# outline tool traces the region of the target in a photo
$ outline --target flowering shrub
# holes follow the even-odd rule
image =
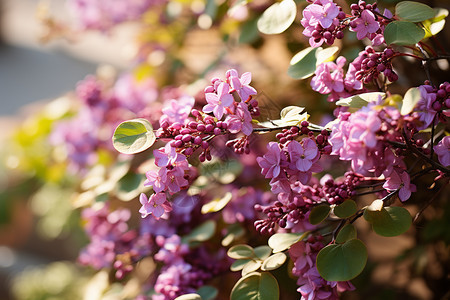
[[[277,299],[290,291],[278,287],[285,281],[276,278],[289,273],[296,283],[297,299],[337,299],[343,292],[356,290],[352,280],[364,271],[369,255],[361,225],[366,222],[376,234],[386,237],[398,236],[408,231],[432,202],[444,193],[449,181],[450,145],[448,122],[450,115],[450,85],[448,81],[437,82],[432,75],[431,62],[450,58],[442,49],[436,50],[431,42],[443,27],[448,11],[433,9],[424,4],[410,1],[399,2],[392,11],[361,1],[345,9],[331,0],[313,0],[304,7],[300,21],[310,46],[294,56],[287,71],[295,79],[309,79],[312,90],[326,97],[333,113],[319,121],[308,107],[289,105],[281,110],[279,118],[264,118],[266,106],[250,72],[239,72],[237,65],[220,74],[224,61],[219,62],[209,84],[160,88],[153,77],[126,73],[117,80],[102,82],[99,78],[88,77],[77,85],[76,95],[81,103],[75,116],[68,120],[56,122],[50,137],[51,144],[65,147],[69,167],[84,174],[75,202],[78,207],[83,207],[82,217],[89,243],[80,253],[79,262],[98,270],[109,269],[113,275],[111,280],[125,284],[135,278],[139,283],[139,291],[132,296],[138,299],[210,299],[228,297],[232,299]],[[105,30],[117,23],[140,18],[155,6],[170,5],[163,1],[117,1],[117,6],[95,1],[70,1],[85,28]],[[297,34],[302,29],[291,25],[296,19],[297,4],[292,0],[284,0],[266,7],[264,13],[256,18],[257,29],[266,34],[280,34],[289,28]],[[394,67],[405,57],[420,61],[426,80],[418,86],[401,86],[402,73]],[[352,59],[338,54],[348,40],[345,36],[354,34],[367,45]],[[228,8],[228,18],[259,12],[258,7],[246,2],[239,2]],[[414,218],[403,205],[412,201],[420,206]],[[431,178],[428,195],[424,201],[425,182]],[[132,214],[142,217],[133,223]],[[209,15],[206,7],[201,16]],[[230,287],[221,278],[233,283]],[[105,152],[109,159],[102,162]],[[145,264],[150,259],[151,267]]]

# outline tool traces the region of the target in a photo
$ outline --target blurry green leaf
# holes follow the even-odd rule
[[[317,66],[325,62],[332,61],[336,53],[339,51],[339,47],[335,46],[333,46],[323,49],[320,48],[320,50],[316,52],[316,57],[317,61],[316,62],[316,66]]]
[[[123,201],[129,201],[135,199],[140,193],[141,192],[140,188],[142,185],[145,179],[145,177],[140,174],[132,173],[128,173],[118,181],[118,190],[116,194],[119,199]]]
[[[227,251],[227,255],[231,258],[235,259],[239,259],[254,258],[255,256],[254,250],[253,248],[249,246],[244,244],[239,244],[241,245],[236,245],[232,247]]]
[[[195,293],[192,293],[188,294],[182,295],[174,299],[177,300],[202,300],[202,297],[199,295]]]
[[[263,273],[251,273],[246,276],[241,278],[235,285],[232,290],[230,296],[231,300],[279,300],[279,288],[277,280],[268,272]]]
[[[331,208],[329,205],[324,204],[313,207],[312,209],[309,216],[309,221],[312,225],[316,225],[320,223],[325,220],[328,216],[330,212]]]
[[[387,94],[380,92],[368,92],[370,93],[365,93],[341,99],[336,102],[336,105],[344,106],[348,106],[354,108],[361,108],[365,106],[369,103],[378,101],[380,98],[384,98]]]
[[[254,42],[259,38],[259,34],[257,26],[257,18],[254,18],[247,21],[241,25],[239,37],[239,43],[242,44],[250,44]]]
[[[227,247],[237,239],[241,237],[245,234],[245,231],[243,227],[238,223],[234,223],[234,224],[229,225],[227,229],[227,233],[221,242],[222,246]]]
[[[209,239],[214,235],[216,228],[216,223],[212,220],[208,220],[194,229],[188,234],[183,237],[182,240],[183,243],[196,242],[201,242],[205,241]]]
[[[218,292],[217,288],[214,287],[209,285],[204,285],[206,286],[203,286],[197,290],[197,294],[199,294],[200,295],[202,300],[212,300],[216,298],[218,294]]]
[[[357,233],[355,227],[351,224],[349,223],[342,227],[338,234],[336,238],[336,243],[341,244],[346,242],[357,237]]]
[[[274,253],[280,252],[285,250],[287,249],[294,244],[301,240],[302,240],[309,235],[309,231],[304,233],[277,233],[271,236],[268,241],[268,245],[272,248]]]
[[[307,78],[311,76],[315,73],[316,69],[316,65],[317,61],[316,54],[319,51],[323,48],[317,48],[309,47],[297,53],[291,60],[289,68],[287,72],[289,76],[295,79],[303,79]]]
[[[342,218],[342,219],[347,218],[353,215],[357,212],[357,206],[355,201],[353,200],[349,199],[338,205],[334,208],[334,213],[337,217]]]
[[[235,261],[234,261],[230,267],[230,270],[233,271],[238,271],[242,270],[247,263],[253,260],[251,259],[239,259]]]
[[[434,10],[429,6],[422,3],[410,1],[402,1],[397,4],[395,8],[395,15],[407,21],[414,22],[420,22],[434,17]]]
[[[444,19],[448,16],[449,12],[447,9],[443,8],[434,8],[435,16],[431,19],[423,21],[422,24],[424,27],[426,34],[425,33],[425,38],[427,38],[437,34],[438,33],[444,28],[446,20]]]
[[[400,111],[402,115],[406,115],[412,112],[415,107],[420,99],[421,99],[421,93],[419,89],[417,88],[410,88],[405,94]]]
[[[257,257],[262,260],[267,259],[265,258],[269,257],[272,252],[272,248],[266,245],[262,245],[264,246],[259,246],[255,248],[254,247],[254,252],[256,256]]]
[[[264,12],[258,21],[257,24],[259,31],[265,34],[278,34],[284,32],[294,21],[296,16],[297,10],[296,3],[292,0],[282,0],[284,1],[274,3],[268,8]]]
[[[278,252],[265,259],[261,267],[262,272],[263,271],[267,271],[274,270],[278,268],[283,265],[287,258],[286,254],[285,254],[282,252]]]
[[[211,177],[215,180],[222,184],[228,184],[234,181],[238,175],[242,172],[243,168],[242,164],[239,161],[235,160],[220,161],[219,159],[213,159],[212,161],[203,163],[201,165],[201,169],[200,173],[207,177]]]
[[[262,264],[262,261],[260,260],[251,260],[246,264],[245,264],[242,270],[242,276],[244,276],[250,273],[254,272],[260,268]]]
[[[399,235],[407,231],[410,227],[412,223],[412,219],[410,214],[405,208],[399,207],[385,207],[379,211],[375,211],[367,209],[364,212],[364,217],[367,221],[371,223],[374,231],[381,236],[390,237]]]
[[[221,210],[230,202],[232,198],[232,194],[231,192],[227,192],[224,196],[220,198],[216,198],[209,202],[203,205],[201,209],[201,213],[204,214],[215,212],[217,212]]]
[[[367,250],[365,245],[359,239],[352,239],[342,244],[332,244],[321,249],[317,256],[316,263],[317,268],[321,276],[328,281],[346,281],[352,279],[361,273],[365,266],[367,259]]]
[[[115,130],[113,137],[113,145],[116,150],[122,153],[127,154],[132,154],[144,151],[145,150],[152,146],[156,139],[153,129],[149,121],[141,118],[128,121],[122,122]]]
[[[385,40],[388,45],[392,44],[403,45],[413,45],[417,43],[423,39],[425,35],[425,31],[414,23],[407,21],[394,21],[390,23],[385,27],[384,36]]]

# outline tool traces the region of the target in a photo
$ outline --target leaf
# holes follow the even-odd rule
[[[236,283],[231,292],[230,296],[231,300],[279,300],[279,288],[277,280],[270,273],[266,272],[260,273],[256,272],[247,275],[243,277]]]
[[[408,45],[416,44],[423,39],[425,35],[425,31],[414,23],[407,21],[393,21],[386,26],[384,33],[384,37],[387,44]]]
[[[249,246],[244,244],[239,244],[241,245],[236,245],[232,247],[227,251],[227,255],[231,258],[235,259],[239,259],[254,258],[255,256],[254,250],[253,248]]]
[[[433,9],[427,5],[418,2],[408,1],[402,1],[397,4],[395,8],[395,15],[404,20],[412,22],[420,22],[434,17],[435,13]]]
[[[316,258],[316,265],[320,275],[327,281],[345,281],[350,280],[360,274],[364,268],[367,260],[367,249],[363,242],[357,239],[352,239],[342,244],[332,244],[321,249]]]
[[[239,271],[243,269],[248,262],[252,261],[252,259],[239,259],[235,261],[234,261],[230,267],[230,270],[233,271]]]
[[[410,88],[405,94],[400,111],[402,115],[406,115],[412,112],[418,102],[421,98],[421,93],[419,89],[420,88]]]
[[[140,118],[123,122],[116,127],[113,137],[113,145],[116,150],[122,153],[127,154],[132,154],[144,151],[153,145],[156,140],[156,137],[153,131],[152,125],[145,119]]]
[[[269,257],[272,252],[272,248],[266,245],[262,245],[264,246],[259,246],[255,248],[254,247],[254,252],[256,256],[257,257],[262,260],[267,259],[265,258]]]
[[[239,44],[250,44],[254,42],[260,37],[259,34],[257,27],[257,18],[254,18],[247,21],[241,25],[240,29],[239,38],[238,40]]]
[[[261,267],[261,270],[266,271],[274,270],[278,268],[283,265],[286,260],[287,256],[283,252],[279,252],[272,255],[266,259],[264,261]]]
[[[367,209],[364,212],[364,217],[368,222],[372,224],[372,229],[378,234],[382,236],[389,237],[396,236],[402,234],[407,231],[410,227],[412,223],[412,219],[410,214],[405,208],[399,207],[386,207],[378,211],[374,211]]]
[[[262,263],[262,261],[260,260],[251,260],[246,264],[245,264],[241,272],[242,276],[244,276],[251,273],[256,271],[261,267]]]
[[[294,21],[296,16],[297,10],[296,3],[292,0],[285,0],[273,4],[268,8],[266,9],[258,21],[257,26],[259,31],[265,34],[278,34],[284,32]]]
[[[232,198],[232,194],[231,192],[227,192],[222,198],[217,198],[203,205],[201,209],[201,213],[204,214],[215,212],[217,212],[221,210],[230,202]]]
[[[342,227],[338,234],[336,238],[336,243],[337,243],[341,244],[346,242],[357,237],[357,233],[355,228],[353,225],[349,223]]]
[[[183,243],[196,242],[201,242],[205,241],[209,239],[214,235],[216,228],[216,223],[212,220],[208,220],[194,229],[188,234],[183,237],[182,240]]]
[[[200,295],[202,300],[212,300],[216,298],[218,294],[218,292],[217,288],[214,287],[209,285],[204,285],[206,286],[203,286],[197,290],[197,294],[199,294]]]
[[[365,106],[370,102],[375,102],[379,100],[381,96],[382,99],[383,98],[387,95],[386,94],[381,92],[368,92],[370,93],[365,93],[341,99],[336,102],[336,105],[347,106],[354,108],[361,108]]]
[[[120,200],[125,201],[130,201],[136,198],[141,192],[140,188],[144,181],[145,177],[140,174],[132,173],[128,173],[120,179],[117,186],[118,188],[116,195]]]
[[[425,38],[427,38],[437,34],[438,33],[444,28],[446,20],[444,19],[448,16],[449,12],[447,9],[443,8],[434,8],[435,14],[435,16],[431,19],[422,22],[422,24],[425,30],[426,34],[425,33]]]
[[[237,239],[245,234],[245,232],[241,225],[238,223],[233,223],[235,224],[231,224],[227,229],[227,233],[221,242],[222,246],[227,247]]]
[[[323,48],[317,48],[309,47],[297,53],[291,60],[289,68],[287,72],[289,76],[295,79],[303,79],[307,78],[311,76],[315,73],[316,69],[317,59],[315,54]]]
[[[317,66],[325,62],[332,61],[336,53],[339,51],[339,47],[335,46],[333,46],[323,49],[318,49],[320,50],[316,52],[316,57],[317,61],[316,62],[316,66]]]
[[[202,300],[202,298],[199,294],[193,293],[188,294],[182,295],[174,299],[177,300]]]
[[[355,201],[350,199],[348,199],[339,205],[334,208],[334,213],[337,217],[342,218],[342,219],[347,218],[353,215],[357,212],[357,206]]]
[[[271,236],[268,241],[268,245],[272,248],[274,253],[280,252],[285,250],[287,249],[294,244],[301,240],[302,240],[309,235],[309,231],[304,233],[277,233]]]
[[[325,220],[328,216],[330,212],[331,208],[329,205],[323,204],[324,205],[320,205],[313,207],[310,213],[309,217],[309,221],[312,225],[316,225],[320,223]]]

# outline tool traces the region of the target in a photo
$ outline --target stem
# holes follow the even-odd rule
[[[420,45],[423,46],[429,50],[429,52],[431,52],[433,56],[436,56],[434,57],[438,56],[437,54],[432,47],[427,44],[423,42],[419,42]]]
[[[419,212],[417,212],[413,220],[413,223],[416,223],[420,216],[425,210],[438,196],[444,189],[447,185],[448,184],[450,179],[447,179],[447,180],[443,185],[429,201],[421,208]]]
[[[430,61],[426,60],[422,60],[422,64],[424,68],[426,75],[431,85],[434,86],[434,84],[432,82],[429,70],[428,63]],[[417,46],[421,52],[424,57],[424,58],[428,58],[428,56],[427,54],[422,47],[420,43],[418,43]]]
[[[431,146],[430,156],[431,160],[433,158],[434,150],[434,144],[435,128],[435,121],[438,116],[439,113],[438,113],[434,115],[431,126],[431,142],[430,146]]]

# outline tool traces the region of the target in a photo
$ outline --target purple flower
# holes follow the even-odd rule
[[[151,214],[154,218],[158,219],[166,212],[171,212],[172,208],[171,204],[167,201],[165,193],[160,193],[152,194],[149,199],[144,193],[141,193],[140,198],[140,202],[142,206],[139,211],[141,213],[141,217],[144,218]]]
[[[236,70],[232,69],[228,70],[226,74],[227,78],[230,83],[232,89],[236,91],[239,95],[242,101],[247,101],[252,95],[256,95],[258,93],[257,92],[254,88],[249,85],[251,81],[251,73],[249,72],[244,73],[239,79],[238,74]]]
[[[163,109],[162,107],[163,116],[160,120],[166,119],[164,116],[167,116],[167,120],[171,123],[177,122],[183,124],[188,117],[195,102],[195,99],[189,96],[182,96],[176,99],[171,99],[165,102]],[[159,125],[162,125],[161,120]]]
[[[171,146],[171,143],[167,143],[164,148],[160,148],[156,150],[153,151],[153,152],[155,159],[155,164],[160,167],[165,167],[172,164],[185,160],[186,158],[183,154],[177,153],[175,148]]]
[[[280,161],[281,151],[278,143],[274,142],[270,142],[267,146],[268,152],[262,157],[257,157],[257,161],[262,170],[261,171],[262,175],[266,178],[273,178],[277,177],[280,173]]]
[[[416,192],[416,186],[410,183],[410,176],[406,171],[402,170],[395,169],[387,176],[387,180],[382,187],[389,191],[393,191],[399,189],[398,196],[402,202],[407,200],[411,197],[411,192]]]
[[[446,167],[450,166],[450,136],[446,136],[434,147],[435,151],[435,152],[438,156],[439,161],[442,165]]]
[[[163,191],[166,189],[167,173],[167,169],[165,168],[161,168],[158,170],[151,170],[146,172],[146,181],[144,182],[144,186],[152,186],[154,192],[158,193]]]
[[[367,10],[363,10],[360,17],[355,20],[354,21],[356,25],[354,28],[350,27],[351,30],[357,33],[357,37],[360,41],[361,40],[367,36],[368,34],[375,33],[380,27],[379,23],[376,20],[374,15],[371,11]]]
[[[220,120],[225,112],[226,112],[226,108],[233,104],[234,100],[232,95],[229,93],[230,87],[228,83],[224,82],[220,82],[217,88],[217,93],[206,93],[205,96],[207,103],[203,108],[203,112],[208,113],[213,112],[214,116]]]
[[[240,131],[246,135],[250,135],[253,130],[252,122],[252,118],[247,106],[245,103],[238,103],[234,115],[228,115],[224,122],[227,124],[227,129],[232,133],[236,133],[240,132]]]
[[[291,163],[295,165],[298,171],[304,172],[308,171],[318,157],[319,153],[317,145],[311,138],[305,138],[302,140],[302,144],[294,140],[288,143],[288,151]]]

